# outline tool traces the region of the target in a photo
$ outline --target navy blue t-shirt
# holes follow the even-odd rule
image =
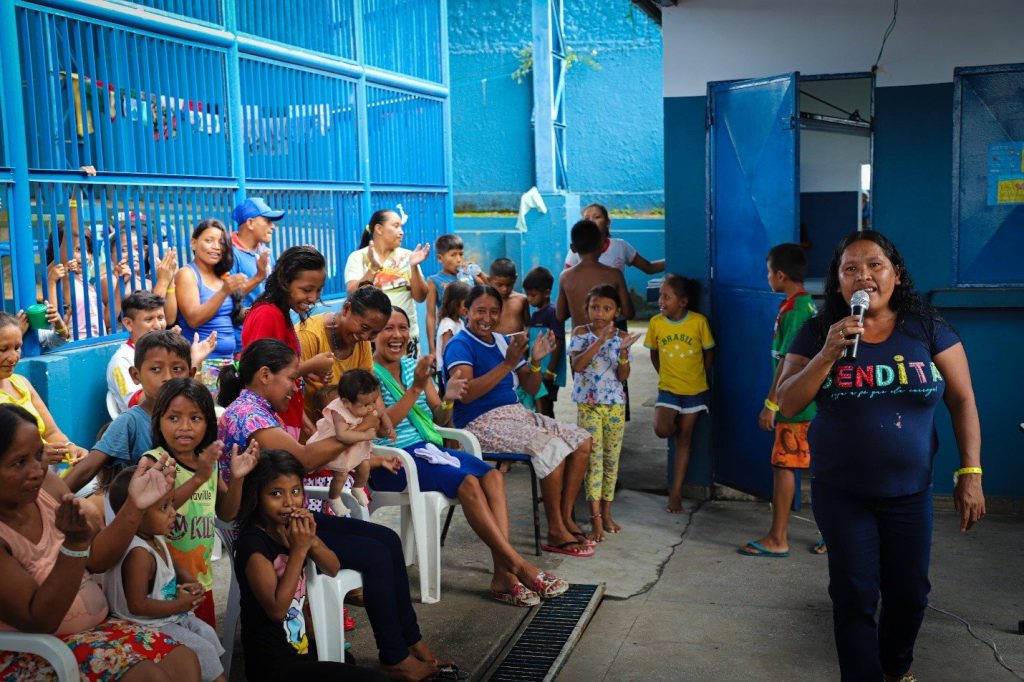
[[[853,363],[836,362],[815,398],[818,412],[810,427],[808,435],[813,475],[820,481],[858,494],[892,497],[919,493],[931,484],[933,458],[938,445],[933,412],[943,397],[945,382],[931,358],[960,342],[959,335],[943,321],[910,316],[900,321],[889,338],[879,344],[860,341],[857,360]],[[822,347],[817,324],[810,322],[804,326],[790,345],[788,353],[810,358],[815,356]]]

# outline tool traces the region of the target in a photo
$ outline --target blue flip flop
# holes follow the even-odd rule
[[[784,558],[789,556],[789,552],[772,552],[756,541],[750,541],[742,548],[736,550],[740,555],[751,557],[776,558]],[[743,551],[748,548],[756,550],[756,553],[747,551]]]

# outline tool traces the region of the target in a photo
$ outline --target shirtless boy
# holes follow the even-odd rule
[[[578,264],[562,272],[559,278],[559,286],[556,313],[560,320],[566,320],[571,317],[573,328],[590,322],[586,307],[586,295],[592,288],[601,284],[610,284],[617,289],[622,305],[621,315],[627,320],[634,318],[634,309],[622,272],[615,268],[601,264],[599,260],[603,237],[600,229],[594,222],[585,219],[576,223],[571,230],[571,244],[580,259]]]
[[[525,331],[529,324],[529,308],[526,296],[513,290],[517,277],[516,263],[506,258],[498,258],[491,264],[489,272],[489,284],[497,290],[503,299],[501,316],[498,327],[495,331],[507,335]]]

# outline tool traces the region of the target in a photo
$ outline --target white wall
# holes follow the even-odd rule
[[[868,71],[873,63],[892,14],[893,0],[683,0],[675,7],[663,9],[664,97],[705,95],[707,81],[758,77],[793,71],[809,75]],[[901,0],[898,18],[881,60],[877,80],[879,87],[951,82],[954,67],[1024,62],[1022,42],[1021,0]]]
[[[800,192],[811,192],[859,191],[860,187],[860,165],[870,163],[870,139],[866,137],[803,129],[800,133]]]

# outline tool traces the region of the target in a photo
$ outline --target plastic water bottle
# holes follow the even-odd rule
[[[474,263],[464,263],[459,266],[457,277],[459,280],[465,282],[471,286],[476,284],[475,278],[482,272],[480,266]]]

